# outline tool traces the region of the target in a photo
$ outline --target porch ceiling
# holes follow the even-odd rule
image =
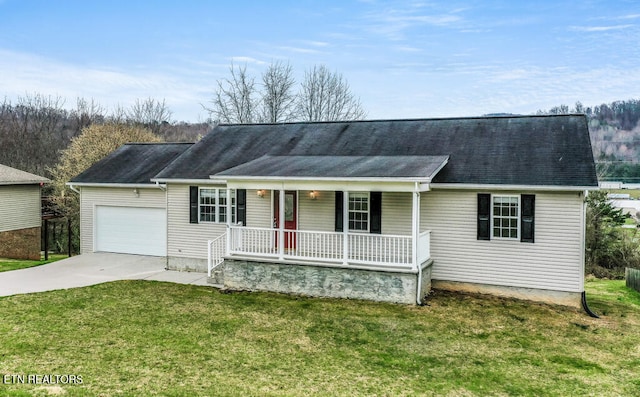
[[[271,156],[267,155],[210,176],[215,179],[276,179],[341,180],[350,179],[359,180],[373,178],[384,178],[402,179],[406,181],[429,182],[448,162],[449,156],[286,156]]]

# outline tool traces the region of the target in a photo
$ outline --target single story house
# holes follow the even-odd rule
[[[170,269],[209,272],[211,282],[233,289],[262,290],[409,303],[420,302],[431,287],[490,293],[578,306],[584,287],[585,194],[598,186],[585,115],[557,115],[267,124],[217,125],[196,144],[125,145],[68,183],[81,194],[81,252],[111,251],[164,256]]]
[[[20,259],[40,260],[41,256],[41,186],[50,180],[46,178],[0,164],[0,257]]]

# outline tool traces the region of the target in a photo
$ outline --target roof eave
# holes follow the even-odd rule
[[[580,186],[558,185],[536,185],[494,184],[476,184],[454,183],[431,183],[430,187],[434,190],[439,189],[444,189],[453,190],[457,189],[464,190],[503,190],[501,191],[512,190],[521,191],[525,190],[548,191],[572,191],[581,192],[587,190],[599,190],[599,186]]]
[[[121,188],[156,188],[159,186],[154,183],[111,183],[89,182],[69,182],[65,183],[66,186],[81,187],[98,187]]]
[[[211,180],[218,180],[222,182],[227,180],[232,181],[334,181],[347,182],[351,181],[356,182],[392,182],[423,183],[431,183],[431,177],[318,177],[302,176],[298,177],[290,176],[241,176],[219,175],[210,175]]]

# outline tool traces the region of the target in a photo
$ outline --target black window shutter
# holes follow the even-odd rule
[[[199,191],[198,186],[189,186],[190,194],[190,206],[189,210],[190,216],[190,223],[199,223],[198,205],[199,203]]]
[[[491,194],[477,194],[477,240],[490,240],[490,221],[491,199]]]
[[[246,226],[246,189],[236,189],[236,198],[237,212],[236,221],[242,224],[242,226]]]
[[[343,214],[344,196],[344,192],[340,191],[336,191],[335,194],[335,232],[343,232]]]
[[[381,234],[381,228],[382,224],[381,220],[382,192],[370,192],[370,233],[375,234]]]
[[[521,242],[525,242],[534,243],[535,217],[535,195],[531,195],[523,194],[521,197]]]

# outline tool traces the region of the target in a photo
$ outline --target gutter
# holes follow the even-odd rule
[[[157,181],[155,182],[156,184],[156,188],[157,186],[160,190],[165,191],[166,191],[167,187],[166,183],[165,185],[159,183],[161,182]]]
[[[66,183],[66,184],[70,189],[78,194],[82,194],[79,192],[81,191],[77,189],[74,185],[70,183]]]
[[[420,294],[421,289],[422,277],[422,266],[418,264],[418,271],[417,284],[416,301],[417,305],[422,306],[421,293]]]

